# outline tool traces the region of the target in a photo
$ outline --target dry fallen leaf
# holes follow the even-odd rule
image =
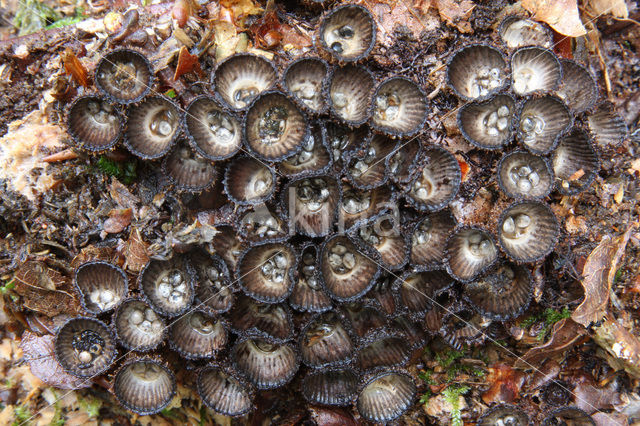
[[[203,72],[200,65],[199,60],[197,55],[192,55],[188,50],[186,46],[182,46],[179,53],[178,60],[173,78],[174,81],[181,77],[181,76],[190,72],[196,72],[199,76],[203,76]]]
[[[419,38],[421,33],[431,31],[437,29],[441,23],[436,13],[428,13],[428,5],[418,9],[412,8],[408,8],[406,2],[391,2],[383,0],[361,0],[362,4],[371,11],[377,24],[376,43],[382,47],[390,47],[398,40],[394,32],[401,24],[404,32],[409,31],[413,38]]]
[[[112,209],[109,213],[109,218],[105,221],[103,226],[103,230],[108,233],[117,233],[121,232],[131,223],[132,215],[132,211],[131,207],[126,209]]]
[[[489,405],[495,402],[511,403],[517,400],[526,376],[521,372],[515,370],[505,364],[497,364],[489,368],[489,374],[485,381],[490,384],[490,388],[482,394],[482,400]]]
[[[588,11],[589,15],[593,17],[592,19],[598,16],[609,14],[618,18],[627,19],[629,15],[625,0],[588,0],[585,5],[585,9]]]
[[[130,234],[129,239],[126,241],[124,249],[125,265],[125,269],[132,272],[140,272],[149,260],[149,255],[147,251],[148,244],[143,241],[140,231],[136,228],[132,228]]]
[[[66,74],[72,76],[76,83],[81,85],[84,87],[88,87],[90,84],[88,75],[87,71],[80,61],[74,53],[70,48],[66,48],[62,54],[62,59],[64,66]]]
[[[78,302],[73,295],[66,291],[69,286],[68,279],[56,271],[47,267],[44,263],[34,261],[23,264],[14,274],[15,290],[23,299],[23,303],[24,307],[51,317],[63,313],[74,314],[78,312],[79,307]]]
[[[64,372],[54,356],[54,345],[55,337],[52,335],[39,336],[27,330],[24,332],[20,346],[24,353],[24,357],[30,367],[32,374],[37,377],[48,385],[62,389],[78,389],[91,386],[91,380],[83,379],[72,376]]]
[[[551,357],[559,353],[564,353],[578,341],[585,333],[585,329],[579,324],[569,318],[565,318],[556,323],[553,327],[549,341],[542,345],[533,348],[528,351],[519,359],[515,362],[514,367],[528,369],[538,366],[543,360]]]
[[[595,327],[594,341],[605,350],[609,356],[607,359],[610,365],[616,369],[623,369],[637,378],[640,378],[640,340],[623,326],[616,321],[606,318],[600,326]]]
[[[571,37],[578,37],[586,34],[586,30],[580,19],[577,0],[522,0],[522,7],[534,14],[534,19],[547,23],[560,34]]]
[[[622,236],[612,239],[610,235],[605,235],[599,244],[588,257],[584,266],[582,284],[585,295],[583,302],[576,308],[571,317],[576,322],[586,327],[593,322],[599,321],[605,315],[609,299],[609,293],[619,264],[634,226],[630,226],[628,230]]]
[[[457,28],[461,33],[469,33],[473,32],[469,19],[475,6],[474,2],[470,0],[437,0],[436,4],[441,18],[448,24]]]

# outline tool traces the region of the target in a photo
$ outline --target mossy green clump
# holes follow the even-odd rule
[[[133,183],[137,177],[137,163],[134,161],[128,161],[123,163],[114,161],[104,156],[100,156],[97,161],[96,166],[99,171],[110,176],[115,177],[127,185]]]

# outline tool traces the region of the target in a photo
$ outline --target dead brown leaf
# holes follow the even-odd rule
[[[266,49],[272,49],[278,46],[282,40],[284,34],[282,24],[279,20],[275,6],[272,0],[267,3],[265,12],[263,16],[257,20],[250,26],[249,30],[253,37],[254,43],[257,48]]]
[[[496,402],[510,403],[518,399],[520,391],[525,379],[525,375],[521,372],[515,370],[505,364],[497,364],[489,368],[489,374],[485,380],[490,384],[490,388],[482,394],[482,398],[485,403],[489,405]]]
[[[103,230],[108,233],[117,233],[121,232],[131,223],[132,215],[132,211],[131,207],[126,209],[112,209],[109,213],[109,218],[105,221],[103,226]]]
[[[78,85],[79,84],[84,87],[88,87],[90,84],[88,75],[87,71],[75,54],[70,48],[66,48],[62,54],[62,62],[63,62],[66,74],[70,75]]]
[[[589,413],[595,410],[610,409],[621,403],[620,394],[618,390],[619,384],[616,380],[611,380],[606,386],[602,387],[597,384],[591,375],[582,370],[578,370],[569,375],[565,375],[563,378],[574,386],[573,393],[575,396],[575,405],[580,408]]]
[[[605,235],[599,244],[588,257],[584,266],[582,284],[585,295],[583,302],[573,312],[571,318],[578,323],[586,327],[593,322],[599,321],[605,315],[609,299],[609,293],[620,261],[623,255],[631,233],[635,226],[631,226],[622,236],[612,239],[610,235]]]
[[[585,5],[585,9],[593,18],[604,15],[609,14],[615,17],[625,19],[629,17],[628,9],[624,0],[588,0]]]
[[[44,263],[35,261],[24,263],[14,274],[15,290],[23,299],[23,303],[24,307],[51,317],[62,313],[73,314],[77,313],[79,309],[78,301],[75,298],[69,291],[69,280],[57,271],[47,267]]]
[[[330,426],[338,426],[342,425],[347,426],[354,426],[358,424],[347,410],[341,408],[312,406],[309,406],[309,410],[311,414],[311,418],[319,425]]]
[[[475,6],[474,2],[470,0],[437,0],[436,3],[440,16],[447,24],[457,28],[461,33],[469,33],[473,32],[469,19]]]
[[[396,2],[381,0],[361,0],[362,4],[371,11],[377,24],[377,32],[376,36],[377,44],[383,47],[391,47],[397,40],[395,32],[398,26],[402,25],[405,32],[409,31],[414,38],[418,38],[422,32],[435,30],[440,24],[440,20],[436,12],[430,12],[425,0],[421,8],[408,8],[406,2]]]
[[[522,7],[534,14],[534,19],[547,23],[560,34],[571,37],[578,37],[586,34],[586,30],[580,19],[577,0],[522,0]]]
[[[148,244],[143,240],[139,230],[135,227],[131,229],[129,237],[124,246],[125,268],[126,269],[132,272],[140,272],[149,260],[149,255],[147,251]]]
[[[586,332],[582,326],[569,318],[565,318],[555,324],[552,331],[550,340],[544,344],[531,349],[515,362],[514,367],[528,369],[540,365],[541,361],[560,353],[564,353],[576,343]]]
[[[27,330],[24,332],[20,346],[24,353],[24,356],[31,370],[32,374],[48,385],[62,389],[78,389],[88,387],[92,384],[90,380],[78,378],[70,375],[63,371],[54,354],[54,343],[55,337],[52,335],[39,336]]]
[[[181,76],[190,72],[194,72],[202,77],[203,73],[197,55],[192,55],[188,50],[186,46],[182,46],[179,53],[178,60],[173,78],[174,81],[179,79]]]
[[[606,318],[601,325],[595,328],[594,341],[606,351],[609,356],[607,359],[610,365],[616,369],[623,369],[637,378],[640,378],[640,340],[633,334],[623,326],[616,321]]]

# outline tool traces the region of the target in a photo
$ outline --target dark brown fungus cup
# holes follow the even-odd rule
[[[418,172],[419,161],[423,156],[422,152],[423,148],[419,140],[413,138],[408,141],[401,143],[394,152],[385,159],[386,167],[386,172],[392,181],[400,185],[407,184]]]
[[[561,137],[570,130],[573,124],[573,118],[567,107],[560,99],[553,96],[541,96],[527,99],[522,105],[518,115],[516,134],[520,142],[531,152],[537,154],[547,154],[553,150],[557,145]]]
[[[565,425],[578,426],[594,426],[597,424],[592,417],[582,410],[576,407],[561,407],[553,410],[549,412],[542,422],[542,426],[561,426]]]
[[[458,50],[449,60],[447,68],[447,80],[449,85],[459,97],[465,100],[484,100],[501,91],[509,84],[509,78],[507,61],[501,51],[491,46],[480,44],[473,44]]]
[[[278,388],[286,384],[294,377],[298,370],[300,362],[299,356],[294,346],[290,344],[277,344],[264,339],[254,338],[242,338],[233,345],[230,357],[236,369],[240,372],[258,389],[262,390]]]
[[[561,85],[556,92],[556,95],[564,101],[571,109],[577,113],[583,112],[591,108],[598,98],[598,87],[596,82],[589,71],[581,65],[571,60],[565,59],[560,59],[563,77]]]
[[[194,288],[196,276],[195,271],[185,259],[176,255],[171,260],[150,260],[141,272],[138,279],[140,288],[149,304],[156,312],[171,317],[182,314],[189,309],[194,299],[195,293]]]
[[[446,209],[441,211],[427,214],[424,218],[417,223],[411,234],[410,251],[410,261],[413,266],[431,268],[441,266],[445,256],[446,241],[457,224],[450,210]]]
[[[224,260],[219,255],[211,255],[203,250],[195,250],[188,255],[197,275],[197,284],[195,289],[197,306],[201,309],[213,314],[218,314],[227,312],[232,308],[235,298],[234,291],[228,268]]]
[[[374,135],[368,144],[364,145],[361,150],[349,154],[345,170],[347,177],[353,186],[359,189],[366,190],[375,188],[384,184],[387,180],[389,175],[386,172],[385,158],[396,148],[396,142],[388,137],[381,135]]]
[[[489,233],[482,229],[473,227],[461,227],[454,232],[449,238],[446,245],[445,265],[449,274],[456,279],[462,282],[469,282],[486,271],[494,264],[498,257],[498,249],[493,238]]]
[[[434,146],[429,148],[425,152],[425,158],[422,171],[410,184],[406,197],[407,201],[418,210],[423,211],[436,211],[441,210],[447,206],[457,194],[461,183],[461,172],[460,165],[456,158],[444,148]]]
[[[267,59],[256,55],[245,53],[239,53],[229,57],[219,64],[214,72],[212,80],[217,98],[226,106],[236,111],[245,110],[257,96],[275,86],[277,82],[277,75],[274,65]]]
[[[485,275],[464,286],[464,296],[471,306],[484,316],[491,319],[503,321],[518,317],[528,308],[533,292],[533,284],[529,270],[522,266],[505,263],[494,268]]]
[[[141,102],[129,107],[124,141],[124,145],[135,155],[146,160],[157,159],[165,155],[171,149],[179,134],[181,118],[179,108],[174,102],[167,98],[159,96],[150,96]]]
[[[548,93],[556,90],[562,78],[562,69],[559,60],[553,52],[547,49],[539,47],[524,47],[515,51],[511,57],[511,87],[514,93],[520,96],[542,93]]]
[[[555,176],[557,189],[562,193],[568,195],[574,195],[586,190],[593,181],[600,168],[600,162],[597,154],[588,135],[582,130],[578,129],[574,129],[571,133],[562,138],[552,157],[552,165]]]
[[[405,335],[412,350],[422,347],[426,344],[428,337],[423,327],[418,322],[412,322],[406,315],[397,315],[391,323],[392,328]]]
[[[235,204],[244,205],[252,205],[264,203],[273,195],[276,185],[276,176],[273,168],[262,161],[256,159],[248,156],[238,156],[227,166],[223,183],[225,191],[229,197]]]
[[[371,121],[372,126],[375,130],[393,137],[406,137],[413,136],[423,128],[425,123],[428,109],[426,97],[418,85],[408,78],[396,76],[385,80],[378,85],[373,97],[373,109]]]
[[[229,313],[230,326],[234,332],[240,335],[247,335],[268,338],[273,341],[283,342],[288,340],[292,337],[294,329],[291,313],[286,304],[267,304],[255,301],[248,297],[240,297],[233,311]]]
[[[512,15],[503,19],[498,29],[498,32],[502,41],[508,48],[513,49],[528,46],[537,46],[547,48],[552,48],[553,36],[551,30],[542,23],[538,22],[518,16]]]
[[[312,176],[291,181],[285,188],[282,195],[284,208],[286,208],[292,224],[297,232],[312,237],[327,236],[334,227],[337,209],[341,199],[340,186],[334,178],[324,175]]]
[[[119,344],[129,350],[140,352],[146,352],[154,349],[160,345],[166,338],[166,323],[163,317],[158,314],[141,298],[128,298],[118,308],[113,317],[113,328]]]
[[[378,367],[394,367],[403,366],[408,361],[411,354],[411,345],[407,338],[401,333],[384,330],[378,330],[369,335],[365,342],[359,345],[357,352],[357,367],[363,371],[369,371]]]
[[[99,314],[110,311],[119,305],[126,296],[128,292],[128,279],[124,271],[116,265],[101,261],[90,261],[79,266],[76,270],[74,276],[74,283],[76,287],[80,292],[82,296],[81,302],[84,309],[93,314]]]
[[[246,244],[250,245],[254,243],[279,242],[286,240],[289,234],[288,225],[286,218],[278,208],[274,207],[270,204],[258,204],[247,209],[239,214],[237,223],[239,236]]]
[[[318,247],[312,243],[307,243],[301,249],[301,254],[298,263],[298,271],[295,286],[289,298],[289,303],[293,309],[300,311],[317,312],[323,312],[332,308],[332,303],[331,299],[322,288],[320,272],[318,265]]]
[[[153,71],[150,62],[140,53],[136,51],[127,49],[116,49],[103,56],[96,66],[95,77],[95,81],[96,87],[112,100],[122,104],[128,104],[137,102],[141,100],[150,92],[153,81]]]
[[[193,192],[200,192],[212,186],[215,182],[217,178],[217,170],[212,162],[193,151],[186,141],[183,140],[178,142],[172,151],[163,159],[162,166],[162,170],[164,174],[175,187],[178,190]]]
[[[352,4],[346,4],[333,9],[324,16],[320,24],[316,43],[322,49],[330,54],[333,59],[342,62],[353,62],[361,60],[367,57],[375,45],[376,37],[376,26],[372,15],[367,9],[361,6]]]
[[[298,345],[302,360],[305,365],[314,368],[323,368],[329,366],[335,366],[349,363],[355,352],[355,346],[349,334],[340,317],[334,312],[318,314],[311,318],[301,331],[298,340]]]
[[[306,118],[294,103],[281,92],[271,91],[262,93],[251,104],[246,114],[243,127],[244,131],[245,142],[249,151],[261,159],[267,161],[278,161],[292,156],[300,151],[310,132],[310,128]]]
[[[338,212],[339,225],[344,227],[345,231],[350,231],[368,222],[372,217],[376,217],[385,211],[393,208],[393,202],[391,190],[388,186],[384,186],[378,187],[372,190],[359,190],[347,184],[343,184],[343,191],[341,203]]]
[[[496,426],[500,425],[521,426],[527,426],[530,424],[528,415],[521,409],[512,405],[504,404],[499,404],[486,411],[478,420],[478,426]]]
[[[313,404],[317,404],[329,406],[347,406],[351,404],[355,398],[357,393],[359,378],[357,373],[351,368],[325,368],[312,371],[307,374],[303,380],[301,388],[303,395],[307,401]]]
[[[343,235],[337,235],[328,239],[322,246],[320,260],[320,268],[325,289],[332,298],[342,302],[350,301],[359,298],[369,290],[373,285],[380,272],[378,264],[373,259],[371,254],[364,254],[363,250],[357,247],[351,239]]]
[[[304,141],[300,152],[278,163],[278,170],[281,174],[291,178],[297,178],[312,174],[324,173],[328,171],[333,163],[331,152],[327,143],[325,126],[318,122],[312,123],[310,132]]]
[[[241,149],[242,143],[242,129],[240,120],[232,113],[219,106],[212,96],[203,95],[194,99],[186,108],[184,128],[194,149],[202,156],[213,161],[221,160],[231,157]]]
[[[497,168],[497,177],[500,188],[506,195],[514,198],[537,199],[541,199],[549,195],[554,186],[555,181],[550,162],[544,157],[539,156],[522,151],[514,151],[503,156],[500,161]]]
[[[368,376],[364,380],[358,395],[356,404],[358,411],[362,417],[369,421],[379,423],[387,423],[399,417],[413,405],[416,396],[417,388],[413,380],[410,375],[402,370],[389,369],[381,369],[381,370]]]
[[[499,149],[510,142],[513,132],[513,120],[516,113],[516,103],[512,96],[504,94],[500,94],[482,102],[471,102],[464,105],[460,109],[457,116],[458,126],[466,140],[476,147],[490,150]]]
[[[145,358],[131,360],[123,365],[116,374],[113,384],[113,391],[120,404],[139,415],[150,415],[160,412],[170,403],[177,391],[175,376],[169,368],[155,359]]]
[[[352,152],[364,145],[366,141],[370,140],[370,129],[366,126],[361,126],[357,128],[351,129],[349,127],[331,122],[326,122],[325,124],[327,143],[331,152],[334,168],[337,172],[341,173],[345,163]]]
[[[253,409],[254,392],[252,387],[233,370],[216,364],[212,364],[205,367],[199,372],[197,380],[197,386],[198,394],[206,406],[218,413],[224,416],[235,417],[245,415]]]
[[[507,255],[516,262],[521,263],[534,262],[543,258],[555,248],[560,232],[559,224],[552,210],[546,203],[535,201],[519,201],[509,206],[503,213],[498,222],[498,232],[500,245]]]
[[[256,243],[278,242],[286,240],[289,234],[288,224],[283,214],[277,207],[270,204],[258,204],[247,209],[239,214],[237,223],[239,236],[246,244],[250,245]]]
[[[224,349],[228,341],[228,337],[225,323],[220,319],[212,317],[202,311],[196,310],[184,315],[171,324],[169,332],[169,343],[172,349],[185,358],[195,360],[213,358],[220,350]]]
[[[375,249],[379,255],[382,264],[385,268],[392,269],[400,269],[408,262],[409,246],[407,238],[401,231],[399,218],[390,214],[383,214],[358,227],[354,233],[357,239],[367,245]]]
[[[254,246],[245,251],[239,260],[236,275],[243,292],[253,298],[264,303],[279,303],[286,299],[292,291],[294,283],[293,274],[297,261],[295,250],[287,243],[267,243]]]
[[[347,304],[343,304],[341,311],[347,321],[350,328],[357,338],[361,340],[366,338],[372,331],[384,328],[388,325],[388,320],[384,313],[379,309],[375,307],[372,303],[367,303],[359,300]]]
[[[371,101],[374,90],[374,77],[368,69],[359,66],[349,65],[348,66],[335,68],[330,74],[328,84],[326,88],[326,97],[331,113],[350,127],[356,127],[365,123],[369,120],[371,113]]]
[[[454,280],[443,271],[435,270],[433,271],[416,272],[408,271],[402,277],[397,279],[393,285],[393,290],[397,297],[398,302],[404,312],[417,319],[424,315],[433,305],[436,297],[454,284]]]
[[[601,102],[593,111],[589,112],[586,116],[589,130],[595,141],[599,147],[619,146],[628,134],[628,128],[626,123],[622,116],[615,110],[615,106],[609,102]]]
[[[112,148],[120,139],[122,135],[124,124],[124,120],[121,114],[114,105],[102,97],[91,95],[77,97],[68,109],[67,116],[67,129],[69,134],[75,143],[81,148],[89,151],[96,152],[104,151]]]
[[[454,348],[460,350],[467,345],[478,345],[484,342],[486,338],[487,329],[492,322],[479,314],[462,303],[455,304],[455,301],[453,306],[448,307],[441,320],[442,325],[439,332],[442,338]]]
[[[327,107],[323,91],[329,71],[329,67],[325,61],[319,58],[311,57],[304,57],[296,60],[289,64],[285,70],[282,78],[283,86],[296,102],[304,109],[308,112],[314,114],[321,114],[326,112]]]
[[[87,378],[95,377],[109,369],[114,361],[117,354],[116,347],[116,339],[107,325],[94,318],[81,316],[68,319],[57,332],[54,343],[54,352],[57,360],[64,371],[76,377]]]

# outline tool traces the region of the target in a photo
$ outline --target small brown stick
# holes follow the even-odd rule
[[[78,154],[68,147],[67,149],[47,156],[43,158],[43,161],[49,163],[71,160],[78,158]]]

